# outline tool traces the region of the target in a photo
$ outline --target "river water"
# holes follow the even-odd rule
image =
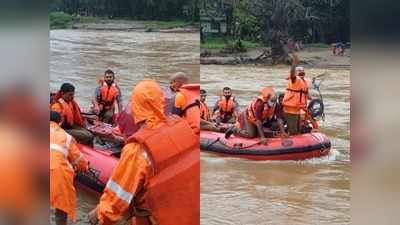
[[[140,32],[106,31],[62,30],[52,30],[50,34],[50,91],[57,91],[62,83],[69,82],[76,86],[76,99],[82,108],[88,107],[90,102],[94,95],[94,90],[97,85],[96,79],[102,78],[105,69],[112,69],[116,74],[116,79],[121,89],[124,105],[129,101],[132,89],[139,81],[145,78],[155,79],[164,87],[168,86],[168,76],[181,70],[188,75],[191,82],[199,82],[199,52],[200,38],[199,34],[193,33],[178,34],[174,33]],[[78,212],[77,224],[87,224],[86,213],[96,206],[99,197],[78,187]],[[50,222],[54,224],[53,217]]]
[[[268,225],[282,224],[289,225],[307,225],[334,224],[341,225],[350,223],[350,132],[350,70],[332,70],[306,69],[306,76],[310,77],[324,73],[328,74],[321,86],[325,107],[326,121],[321,123],[321,131],[327,134],[332,142],[332,151],[330,155],[320,159],[312,159],[298,162],[292,161],[264,162],[233,158],[222,158],[211,153],[201,153],[201,224],[210,225],[236,224],[241,225],[257,224]],[[287,86],[288,67],[232,66],[201,65],[201,80],[202,88],[208,91],[207,102],[210,108],[217,100],[223,87],[227,86],[231,87],[238,100],[241,107],[245,107],[258,93],[261,88],[267,86],[274,86],[277,91],[283,91]]]
[[[350,140],[349,128],[350,116],[350,72],[346,70],[334,70],[306,69],[308,77],[328,71],[329,75],[321,87],[325,103],[326,121],[321,124],[323,132],[331,138],[333,153],[322,159],[315,159],[298,162],[258,162],[240,159],[218,157],[212,154],[201,153],[201,225],[234,224],[287,224],[291,225],[328,224],[350,224],[350,152],[349,148]],[[72,82],[76,87],[76,98],[82,107],[87,107],[93,95],[97,77],[101,78],[104,71],[109,68],[116,72],[116,78],[121,88],[124,104],[129,101],[130,93],[135,84],[142,79],[147,78],[157,79],[162,86],[167,86],[169,74],[182,70],[189,75],[192,82],[199,82],[199,34],[183,34],[103,31],[63,30],[53,30],[50,34],[50,90],[56,91],[63,82]],[[216,101],[223,86],[231,86],[234,92],[243,108],[252,99],[263,86],[272,85],[280,90],[284,90],[289,69],[285,67],[270,68],[254,66],[225,66],[201,65],[201,86],[209,92],[207,101],[210,106]],[[99,197],[78,187],[78,225],[86,224],[86,213],[97,204]],[[54,224],[53,217],[50,222]]]

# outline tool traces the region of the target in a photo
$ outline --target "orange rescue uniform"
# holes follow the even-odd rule
[[[133,216],[132,223],[139,225],[159,224],[166,225],[184,224],[189,225],[198,225],[200,220],[199,215],[200,206],[199,201],[199,174],[200,170],[199,163],[199,140],[186,121],[176,116],[166,118],[163,112],[164,106],[163,93],[155,81],[146,80],[139,83],[135,88],[132,95],[132,113],[136,122],[144,122],[142,128],[128,139],[121,156],[120,160],[108,182],[97,208],[97,217],[102,225],[114,224],[125,216]]]
[[[76,220],[76,194],[74,186],[74,179],[75,173],[74,169],[81,171],[86,171],[88,168],[88,162],[84,159],[83,155],[79,150],[75,141],[72,136],[67,133],[55,122],[50,122],[50,203],[51,207],[62,210],[67,213],[70,218],[74,221]]]

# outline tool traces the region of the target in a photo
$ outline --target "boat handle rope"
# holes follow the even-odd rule
[[[245,146],[243,146],[243,143],[235,143],[234,145],[235,147],[228,146],[225,142],[221,141],[221,139],[219,136],[217,139],[207,145],[206,148],[207,148],[213,145],[218,142],[223,145],[231,149],[236,150],[240,150],[252,147],[256,145],[260,144],[260,142],[258,142]]]

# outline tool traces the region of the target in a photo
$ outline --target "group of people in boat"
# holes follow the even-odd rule
[[[246,138],[254,138],[258,136],[261,138],[260,143],[267,144],[267,136],[264,128],[268,128],[271,132],[271,134],[275,134],[279,133],[281,137],[287,137],[291,135],[308,132],[312,129],[318,127],[317,123],[312,117],[307,107],[308,100],[311,99],[309,92],[309,86],[305,78],[305,72],[303,67],[298,66],[299,60],[295,54],[288,79],[288,86],[285,93],[276,92],[273,87],[265,87],[260,92],[247,106],[244,110],[240,111],[238,102],[230,87],[223,87],[220,99],[219,98],[210,112],[206,102],[207,91],[203,89],[200,90],[201,129],[220,132],[225,132],[225,138],[229,138],[233,134]],[[220,123],[233,124],[229,126],[221,126]]]
[[[299,60],[295,55],[288,79],[288,87],[283,95],[278,93],[271,87],[264,87],[259,94],[243,111],[239,111],[239,105],[230,88],[223,88],[221,97],[210,112],[205,101],[207,93],[204,89],[198,92],[199,86],[188,84],[188,78],[184,73],[179,72],[171,76],[169,86],[163,90],[155,80],[143,80],[134,87],[128,107],[131,113],[132,123],[139,128],[125,141],[121,156],[107,184],[96,208],[91,211],[88,216],[91,224],[113,224],[129,214],[137,224],[199,224],[198,208],[199,184],[199,138],[200,130],[208,130],[224,132],[227,139],[233,134],[248,138],[260,136],[262,144],[267,144],[267,137],[264,132],[264,125],[284,137],[299,134],[305,123],[311,122],[313,118],[307,118],[308,85],[305,79],[304,69],[298,66]],[[88,172],[90,164],[79,149],[78,143],[93,147],[94,134],[87,129],[88,121],[82,116],[80,107],[74,99],[75,86],[69,83],[63,83],[57,93],[51,96],[50,103],[50,204],[55,210],[56,225],[67,224],[67,215],[74,221],[76,217],[76,195],[73,183],[76,172]],[[116,125],[115,120],[117,113],[122,111],[121,91],[115,81],[114,71],[106,70],[103,77],[95,91],[93,102],[92,113],[96,115],[99,121]],[[157,207],[159,198],[163,198],[163,207]],[[172,165],[179,165],[183,170],[174,170]],[[169,174],[176,174],[173,178]],[[223,124],[235,124],[228,126]]]
[[[129,106],[133,123],[139,128],[132,136],[126,139],[120,159],[107,184],[96,208],[91,211],[88,216],[91,224],[113,224],[128,214],[138,224],[198,224],[199,214],[198,203],[196,199],[199,195],[199,156],[199,149],[200,115],[198,99],[198,91],[190,91],[190,86],[184,86],[189,80],[184,73],[180,72],[171,76],[170,85],[163,90],[155,80],[143,80],[134,87]],[[94,134],[87,129],[88,121],[82,116],[80,107],[74,98],[75,86],[69,83],[63,83],[57,93],[51,95],[50,102],[50,201],[51,207],[55,209],[56,225],[67,224],[67,218],[76,221],[76,195],[73,181],[77,172],[90,173],[89,162],[79,149],[78,143],[93,147]],[[115,124],[116,113],[122,111],[121,91],[115,81],[114,71],[106,70],[103,78],[95,90],[92,111],[97,116],[98,120],[106,123]],[[170,163],[179,165],[186,169],[182,171],[171,171]],[[157,197],[163,198],[164,207],[158,207]],[[149,187],[148,184],[157,179],[157,185]],[[174,194],[163,191],[168,189],[175,190]],[[170,210],[172,206],[182,205],[176,209]],[[169,177],[170,173],[176,173],[175,177]],[[188,157],[194,160],[182,160]]]

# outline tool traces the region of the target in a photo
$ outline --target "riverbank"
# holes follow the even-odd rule
[[[144,31],[149,32],[182,33],[190,33],[199,32],[199,24],[195,22],[189,21],[176,20],[168,21],[143,21],[123,19],[112,19],[97,17],[75,16],[70,15],[60,12],[54,12],[50,14],[50,29],[71,29],[94,30],[128,31]]]
[[[249,48],[246,52],[236,53],[226,53],[222,52],[218,49],[202,48],[201,53],[200,63],[204,65],[208,65],[212,64],[217,65],[235,65],[248,64],[271,65],[270,48],[268,47]],[[326,45],[315,44],[306,46],[297,53],[303,65],[307,67],[319,68],[342,69],[350,69],[351,64],[350,59],[351,50],[347,48],[344,56],[334,56],[330,47]]]

